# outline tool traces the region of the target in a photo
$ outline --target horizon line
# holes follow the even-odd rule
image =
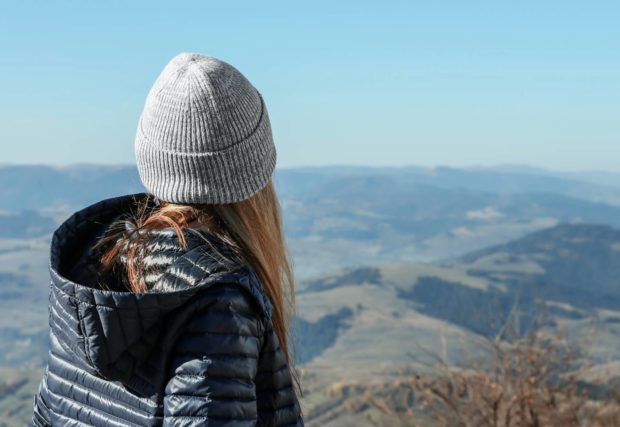
[[[275,170],[316,169],[338,168],[369,169],[418,169],[431,171],[443,169],[464,170],[494,170],[500,172],[527,173],[592,173],[615,174],[620,175],[620,171],[607,170],[603,169],[558,169],[523,163],[472,164],[464,165],[434,164],[436,165],[410,164],[383,165],[361,164],[334,163],[332,164],[322,164],[318,165],[314,164],[289,166],[276,166]],[[108,168],[122,168],[137,167],[136,163],[103,163],[79,161],[65,164],[43,163],[37,162],[29,163],[7,162],[0,162],[0,168],[31,167],[41,167],[59,170],[75,168],[91,167]]]

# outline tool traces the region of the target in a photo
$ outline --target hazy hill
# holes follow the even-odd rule
[[[378,264],[403,261],[426,261],[456,256],[494,244],[503,243],[531,232],[560,223],[595,223],[620,226],[620,187],[595,184],[542,171],[480,168],[459,169],[449,168],[332,166],[282,169],[276,170],[275,179],[283,208],[285,229],[295,261],[297,276],[306,277],[342,267],[364,266],[369,259]],[[117,166],[78,165],[66,167],[28,166],[0,166],[0,238],[48,237],[56,225],[75,210],[104,198],[143,190],[135,166]]]
[[[568,173],[547,171],[542,169],[517,167],[460,168],[442,167],[428,168],[412,166],[401,167],[338,166],[276,168],[275,177],[279,192],[284,197],[313,199],[335,189],[334,184],[351,177],[365,187],[359,178],[370,177],[381,177],[387,179],[380,189],[409,187],[413,185],[428,185],[436,188],[469,190],[474,192],[508,194],[517,193],[550,193],[597,202],[620,205],[620,174],[602,173]],[[93,164],[79,164],[68,166],[22,165],[0,165],[0,209],[31,209],[67,207],[71,209],[111,196],[143,190],[135,165],[110,166]]]
[[[569,225],[565,224],[530,234],[518,240],[471,253],[461,257],[461,262],[470,264],[472,274],[481,274],[494,281],[508,283],[512,286],[523,286],[528,283],[541,285],[540,289],[541,297],[567,303],[583,309],[602,307],[614,309],[620,308],[620,230],[601,225]],[[543,271],[510,281],[502,272],[502,265],[518,264],[528,261],[539,266]]]
[[[531,326],[532,316],[547,312],[546,324],[550,329],[567,328],[572,339],[582,344],[599,363],[606,379],[620,376],[620,279],[618,275],[620,230],[598,225],[560,225],[524,237],[504,245],[500,245],[447,262],[429,263],[403,263],[348,270],[306,282],[304,291],[299,294],[300,315],[316,319],[348,309],[350,316],[334,328],[339,332],[333,343],[306,365],[311,425],[361,425],[371,409],[366,398],[357,392],[369,387],[398,395],[401,372],[423,369],[431,353],[456,364],[466,363],[479,352],[480,336],[494,337],[502,328],[504,319],[515,306],[516,301],[523,328]],[[312,336],[302,336],[302,346],[312,346]],[[399,402],[404,396],[394,396]]]
[[[428,168],[412,166],[403,167],[329,166],[318,167],[278,168],[274,177],[282,196],[296,198],[307,196],[320,195],[343,177],[387,177],[397,186],[424,185],[447,189],[464,189],[476,192],[509,194],[514,193],[552,193],[597,202],[620,205],[620,175],[600,173],[568,173],[552,172],[540,169],[500,167],[494,168],[456,168],[444,167]],[[65,207],[74,208],[107,197],[142,190],[136,167],[132,165],[112,166],[81,164],[70,166],[56,167],[41,165],[0,165],[0,209],[37,209],[43,206],[52,208]]]
[[[607,329],[620,332],[620,230],[605,226],[564,224],[533,233],[509,243],[478,251],[453,260],[434,263],[402,263],[348,270],[305,282],[298,298],[302,317],[316,318],[348,307],[351,319],[334,346],[321,357],[322,361],[330,357],[333,363],[349,356],[352,346],[369,345],[369,349],[357,352],[365,357],[378,350],[382,356],[394,354],[394,362],[406,355],[399,349],[404,343],[423,342],[426,335],[438,345],[438,331],[457,333],[456,328],[478,334],[491,336],[498,332],[502,321],[518,299],[521,315],[525,322],[543,303],[548,305],[550,325],[568,324],[585,325],[596,316]],[[392,336],[394,341],[377,349],[372,341],[361,338],[369,330],[382,331],[374,336],[386,340]],[[612,345],[614,357],[620,357],[620,341]],[[348,343],[344,337],[356,334],[360,336]],[[430,336],[419,330],[430,329]]]
[[[101,198],[111,197],[115,195],[140,191],[142,187],[136,167],[122,166],[80,165],[61,167],[55,167],[40,165],[18,165],[14,166],[0,166],[0,209],[16,210],[21,209],[72,209],[96,201]]]

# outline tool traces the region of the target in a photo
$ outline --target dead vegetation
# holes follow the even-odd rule
[[[562,332],[547,332],[541,317],[537,324],[521,335],[515,327],[506,327],[500,337],[484,340],[488,348],[487,357],[479,361],[471,360],[465,368],[452,367],[438,356],[430,373],[405,377],[397,383],[398,394],[377,390],[366,397],[368,402],[385,416],[397,419],[402,426],[473,427],[620,427],[620,392],[618,379],[602,376],[595,380],[584,381],[584,373],[594,365],[585,353],[587,343],[572,341]],[[371,416],[369,421],[375,425],[384,425],[382,421],[372,422]]]

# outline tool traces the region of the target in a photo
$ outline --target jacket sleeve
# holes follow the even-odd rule
[[[171,367],[171,376],[166,385],[164,399],[164,426],[232,426],[236,427],[255,426],[257,422],[257,401],[255,381],[260,351],[263,344],[264,324],[262,314],[255,306],[251,296],[240,286],[233,284],[220,284],[206,291],[210,294],[209,304],[191,318],[175,346]]]

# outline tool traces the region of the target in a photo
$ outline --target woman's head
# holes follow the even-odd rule
[[[100,247],[107,247],[102,259],[104,267],[110,268],[118,259],[122,249],[127,251],[126,268],[130,290],[143,291],[145,287],[140,266],[140,232],[172,226],[183,244],[183,229],[187,227],[203,227],[229,241],[239,255],[245,258],[259,274],[265,290],[273,305],[273,323],[284,350],[288,350],[287,327],[294,311],[293,275],[283,233],[280,207],[272,179],[276,163],[276,152],[268,114],[262,95],[234,66],[215,58],[195,53],[182,53],[175,56],[163,69],[148,94],[138,125],[135,142],[135,151],[140,177],[146,189],[162,202],[156,209],[147,209],[146,204],[138,208],[133,219],[134,229],[128,232],[119,222],[100,242]]]

